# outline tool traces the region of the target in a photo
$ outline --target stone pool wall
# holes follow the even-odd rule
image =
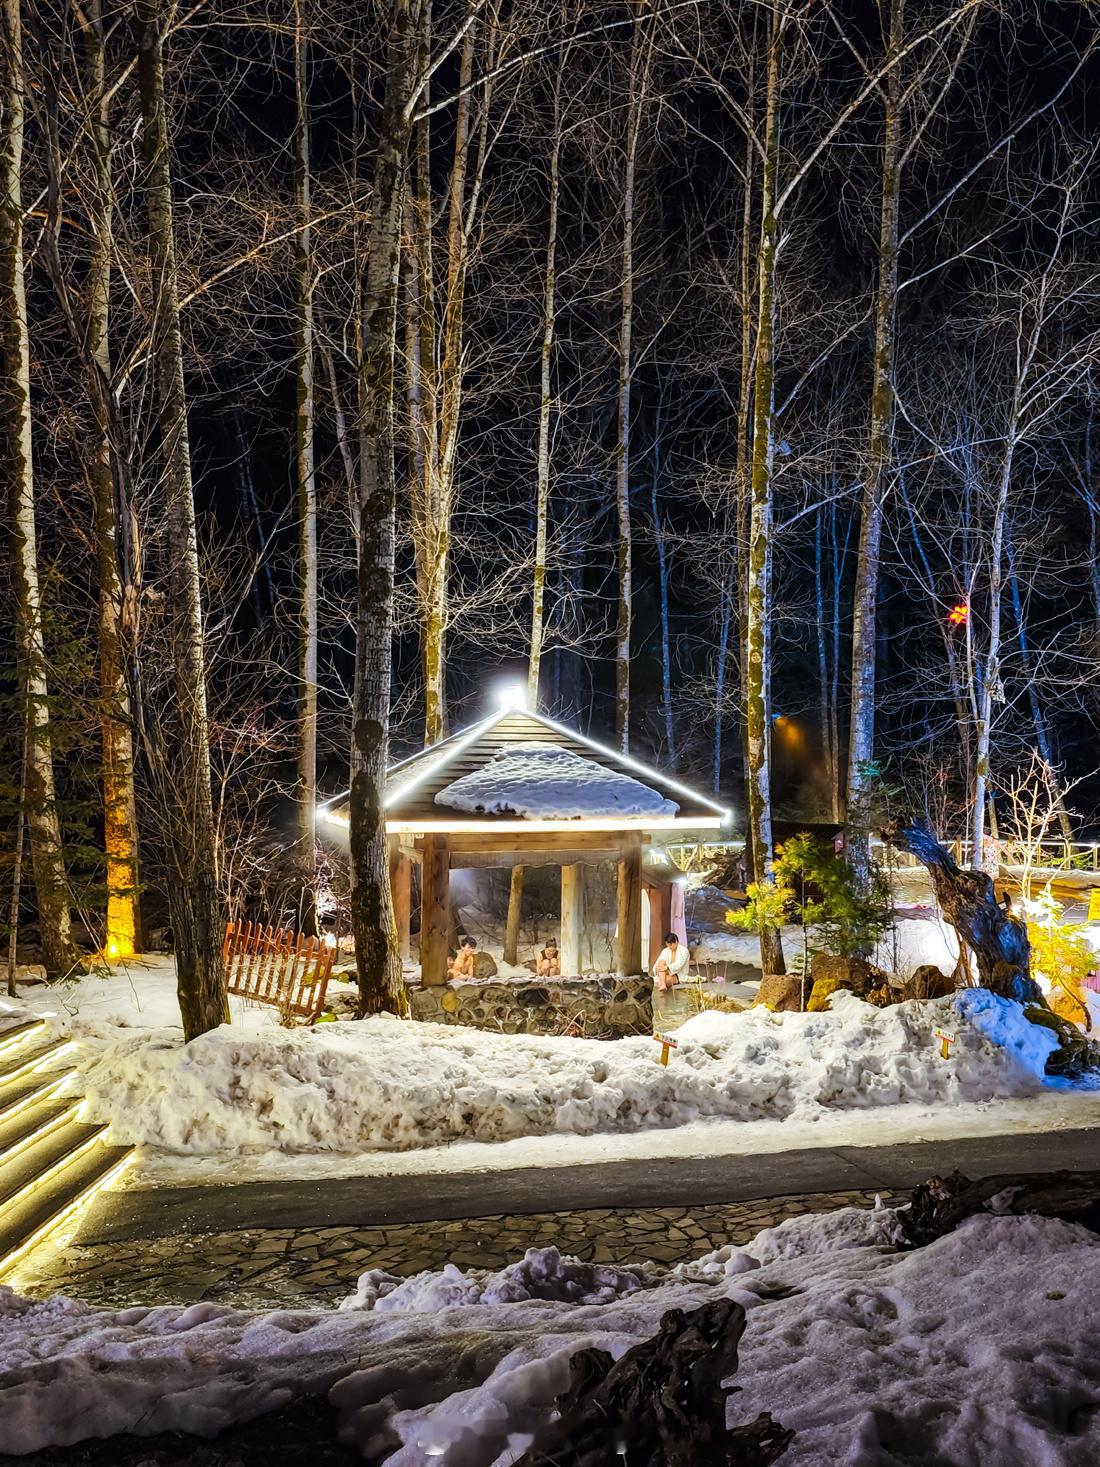
[[[552,980],[495,978],[487,981],[454,983],[433,987],[410,987],[409,994],[413,1018],[423,1021],[464,1025],[497,1032],[611,1038],[653,1033],[653,984],[649,976],[629,977],[606,974],[579,978],[563,978]]]

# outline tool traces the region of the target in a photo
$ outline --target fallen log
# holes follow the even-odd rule
[[[633,1347],[615,1363],[609,1353],[596,1349],[579,1350],[571,1359],[571,1383],[557,1402],[558,1416],[514,1467],[708,1467],[767,1467],[781,1457],[795,1434],[776,1423],[766,1411],[749,1424],[726,1427],[726,1400],[738,1387],[725,1384],[737,1369],[739,1342],[746,1326],[745,1310],[734,1301],[720,1298],[687,1313],[676,1308],[663,1315],[657,1335]]]
[[[966,1218],[993,1210],[999,1214],[1044,1216],[1074,1222],[1100,1234],[1100,1173],[1066,1171],[987,1177],[974,1181],[957,1170],[946,1178],[934,1177],[914,1190],[909,1207],[898,1212],[898,1219],[908,1247],[921,1247],[954,1231]],[[996,1198],[995,1208],[988,1206]]]

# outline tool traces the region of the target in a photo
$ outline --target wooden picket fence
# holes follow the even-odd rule
[[[274,928],[260,924],[228,922],[226,927],[223,956],[229,993],[277,1007],[286,1018],[300,1018],[313,1025],[321,1014],[335,956],[335,947],[285,928]]]

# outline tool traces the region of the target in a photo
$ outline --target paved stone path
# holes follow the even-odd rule
[[[202,1299],[253,1308],[331,1305],[354,1290],[358,1276],[373,1267],[408,1276],[450,1261],[462,1268],[496,1268],[520,1258],[527,1247],[553,1245],[586,1261],[624,1263],[646,1261],[669,1264],[695,1257],[726,1243],[745,1243],[760,1229],[792,1216],[852,1205],[871,1206],[876,1193],[861,1190],[787,1196],[720,1205],[569,1211],[360,1227],[273,1228],[197,1233],[43,1249],[11,1281],[22,1294],[37,1298],[57,1291],[96,1305],[187,1303]],[[884,1202],[908,1194],[884,1194]]]

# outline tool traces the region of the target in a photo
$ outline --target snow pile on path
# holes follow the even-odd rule
[[[497,1271],[476,1269],[466,1272],[449,1263],[439,1271],[427,1271],[408,1277],[373,1269],[360,1276],[356,1293],[340,1303],[340,1308],[395,1313],[425,1312],[459,1305],[516,1303],[534,1299],[586,1304],[603,1304],[653,1285],[657,1278],[644,1267],[617,1267],[585,1263],[569,1255],[562,1256],[556,1247],[529,1248],[522,1259]]]
[[[491,1141],[550,1134],[594,1135],[672,1127],[712,1116],[744,1121],[820,1117],[826,1109],[969,1102],[1035,1093],[1040,1087],[1048,1036],[1027,1024],[1018,1007],[995,997],[972,1024],[950,999],[877,1009],[841,992],[827,1014],[773,1014],[762,1007],[742,1014],[702,1013],[684,1023],[669,1067],[658,1064],[659,1049],[648,1037],[615,1042],[495,1034],[459,1027],[404,1023],[387,1018],[250,1034],[226,1026],[184,1046],[175,1034],[98,1029],[79,1038],[87,1118],[111,1122],[111,1140],[145,1144],[173,1153],[207,1155],[246,1150],[361,1152],[422,1148],[458,1139]],[[945,1023],[958,1034],[951,1058],[943,1061],[931,1029]]]
[[[426,1288],[423,1311],[385,1312],[380,1308],[250,1313],[211,1304],[101,1311],[59,1297],[36,1305],[0,1288],[0,1414],[5,1452],[18,1454],[126,1432],[148,1436],[173,1429],[209,1436],[308,1394],[328,1399],[345,1442],[391,1467],[509,1467],[533,1441],[568,1382],[568,1359],[583,1347],[606,1348],[615,1358],[656,1331],[662,1313],[724,1297],[736,1299],[749,1315],[729,1415],[731,1426],[767,1410],[796,1433],[782,1467],[871,1467],[934,1462],[944,1467],[1093,1467],[1100,1458],[1100,1335],[1095,1322],[1095,1278],[1100,1265],[1100,1238],[1080,1227],[1050,1219],[981,1215],[925,1249],[899,1254],[883,1238],[892,1214],[886,1211],[799,1220],[797,1229],[768,1229],[738,1252],[744,1266],[729,1272],[710,1255],[685,1269],[654,1273],[650,1286],[595,1305],[542,1298],[488,1304],[483,1296],[443,1308]]]
[[[625,817],[676,816],[679,806],[640,781],[561,748],[539,743],[524,743],[511,746],[480,767],[437,792],[435,804],[473,813],[512,815],[528,819],[569,819],[618,814]]]

